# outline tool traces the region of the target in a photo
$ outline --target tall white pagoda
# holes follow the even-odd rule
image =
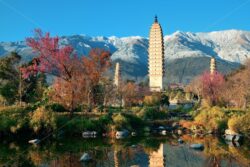
[[[149,40],[149,47],[148,51],[149,55],[148,59],[149,73],[149,86],[151,91],[155,91],[160,92],[162,89],[163,91],[163,86],[164,66],[164,45],[163,34],[161,26],[158,22],[157,16],[156,15],[154,22],[151,27],[150,31]]]

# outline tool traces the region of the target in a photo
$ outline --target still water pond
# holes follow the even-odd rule
[[[186,135],[181,137],[184,141],[184,144],[178,144],[178,138],[174,136],[165,137],[137,137],[124,140],[106,139],[87,139],[89,140],[73,137],[68,137],[64,139],[56,140],[48,140],[44,141],[39,145],[33,145],[25,144],[28,142],[21,142],[1,141],[0,146],[0,166],[20,166],[27,167],[31,166],[54,167],[81,167],[86,166],[110,167],[114,166],[135,167],[137,166],[142,167],[161,167],[165,166],[172,167],[201,167],[205,166],[240,167],[250,166],[250,145],[246,142],[240,145],[237,143],[227,143],[223,140],[215,137],[209,136],[201,138]],[[87,153],[92,157],[92,161],[85,163],[79,161],[83,153]],[[194,150],[189,147],[191,143],[201,143],[205,146],[203,150]]]

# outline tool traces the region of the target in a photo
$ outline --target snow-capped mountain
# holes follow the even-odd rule
[[[250,32],[237,30],[229,30],[225,31],[221,31],[205,33],[200,33],[182,32],[178,31],[170,35],[164,37],[165,45],[166,73],[165,82],[176,82],[187,83],[195,76],[201,74],[204,70],[208,70],[210,57],[215,57],[218,63],[218,67],[221,72],[227,73],[233,69],[237,68],[239,64],[243,64],[246,59],[250,57]],[[112,60],[115,62],[119,61],[122,65],[122,71],[125,78],[137,79],[142,80],[147,74],[147,57],[148,39],[140,36],[135,36],[119,38],[114,36],[110,37],[92,37],[84,35],[75,35],[71,36],[61,36],[60,41],[61,45],[72,45],[78,53],[80,55],[87,55],[91,48],[103,48],[110,51],[112,54]],[[19,42],[0,42],[0,55],[7,55],[10,51],[15,51],[22,55],[25,61],[31,60],[33,55],[31,49],[25,45],[25,42],[21,41]]]
[[[207,33],[197,33],[185,32],[187,33],[177,31],[173,34],[169,36],[165,36],[166,52],[169,56],[168,55],[169,59],[174,59],[178,58],[191,57],[212,56],[218,58],[228,61],[240,63],[244,63],[245,59],[250,57],[250,32],[237,30],[228,30],[226,31],[219,31]]]

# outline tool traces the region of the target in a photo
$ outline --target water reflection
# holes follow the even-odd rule
[[[157,137],[137,138],[133,138],[126,140],[105,140],[97,139],[85,140],[78,138],[68,138],[64,140],[54,141],[48,141],[37,146],[29,145],[25,143],[3,142],[0,145],[0,166],[23,166],[27,167],[32,166],[57,167],[76,167],[91,166],[106,167],[113,166],[117,167],[130,166],[150,167],[181,166],[181,167],[190,166],[194,167],[197,166],[226,166],[224,167],[231,166],[235,167],[240,166],[250,166],[250,149],[248,143],[236,147],[233,143],[229,145],[222,140],[213,136],[201,138],[187,135],[181,137],[184,141],[184,144],[178,144],[177,138],[173,137],[167,137],[161,138]],[[193,143],[201,143],[205,146],[203,151],[194,150],[189,148],[188,146]],[[80,157],[86,152],[94,159],[92,161],[84,163],[79,161]]]
[[[165,144],[160,144],[160,146],[158,150],[156,151],[151,152],[149,155],[149,166],[152,167],[165,167],[166,165],[166,159],[167,151],[166,149],[167,145]]]

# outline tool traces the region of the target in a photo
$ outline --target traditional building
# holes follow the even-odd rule
[[[114,82],[114,86],[115,84],[117,88],[119,88],[121,83],[120,72],[120,64],[118,63],[116,63],[115,71]]]
[[[163,89],[163,85],[164,65],[164,45],[163,34],[161,26],[158,22],[157,16],[156,16],[153,24],[151,27],[150,31],[149,40],[149,47],[148,51],[149,55],[148,59],[149,73],[149,86],[151,91],[160,91]]]
[[[212,57],[210,61],[210,74],[213,74],[216,70],[216,63],[215,58]]]

